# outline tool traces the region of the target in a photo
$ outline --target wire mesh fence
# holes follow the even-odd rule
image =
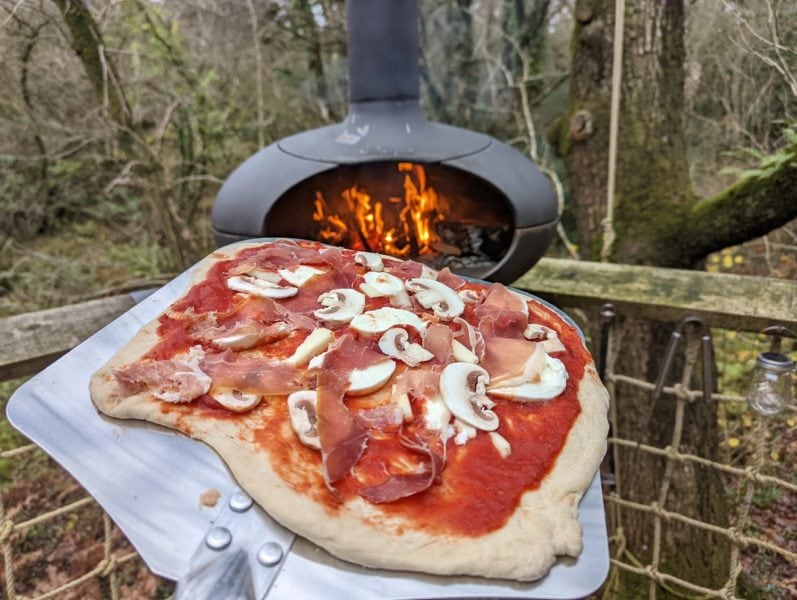
[[[615,474],[623,460],[622,449],[630,449],[666,460],[664,475],[655,490],[650,490],[655,499],[644,503],[625,493],[623,480],[618,476],[611,486],[604,486],[607,516],[610,532],[612,569],[603,591],[616,593],[623,571],[647,580],[646,590],[636,597],[659,598],[664,594],[677,597],[740,600],[739,583],[745,569],[745,554],[755,553],[779,557],[797,573],[797,536],[792,532],[777,539],[768,538],[755,526],[751,514],[755,496],[763,490],[777,490],[781,500],[797,501],[797,482],[767,473],[765,467],[770,454],[766,418],[758,418],[751,437],[755,442],[742,465],[682,451],[681,438],[689,404],[701,400],[703,392],[690,389],[689,384],[698,352],[697,338],[688,341],[680,383],[663,388],[662,402],[674,403],[674,419],[668,443],[660,446],[614,435],[609,438],[609,451],[613,458]],[[146,597],[120,583],[125,566],[136,562],[141,570],[141,560],[109,519],[80,488],[58,502],[50,502],[47,510],[36,512],[32,503],[14,495],[7,484],[0,487],[0,548],[2,552],[4,595],[8,600],[43,600],[48,598],[95,597],[80,591],[93,581],[92,593],[110,599]],[[664,525],[673,523],[713,534],[727,541],[727,577],[723,585],[711,588],[692,581],[682,573],[668,571],[660,558],[665,536]],[[30,572],[30,562],[47,563],[48,557],[29,543],[30,532],[48,526],[55,534],[74,526],[85,510],[95,510],[101,525],[85,543],[93,547],[88,568],[72,576],[50,577]],[[726,500],[731,520],[725,524],[711,523],[670,508],[671,480],[674,470],[684,465],[698,466],[712,470],[726,478],[728,492]],[[613,408],[610,415],[614,432],[619,431],[616,411],[618,386],[631,386],[647,393],[654,391],[655,383],[618,373],[623,356],[609,327],[605,379],[611,395]],[[627,514],[624,510],[645,513],[653,522],[645,533],[649,551],[644,561],[630,550],[627,541]],[[0,453],[0,461],[24,461],[44,454],[34,444],[23,444]],[[794,597],[797,579],[774,588],[773,597]],[[745,399],[735,395],[715,393],[710,396],[713,401],[739,406]],[[171,592],[170,586],[160,583],[148,597],[166,598]],[[779,502],[762,508],[763,512],[779,510]],[[797,407],[791,405],[786,408],[788,415],[797,415]],[[40,577],[37,585],[31,585],[30,577]],[[20,569],[25,569],[24,582],[20,577]],[[53,584],[45,589],[47,580]]]

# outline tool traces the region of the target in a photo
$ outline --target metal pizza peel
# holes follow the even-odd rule
[[[220,458],[208,446],[179,433],[139,421],[111,419],[97,412],[88,393],[89,377],[144,326],[185,292],[190,280],[190,270],[177,277],[20,387],[8,402],[7,415],[12,425],[47,452],[84,486],[113,519],[155,574],[178,581],[177,599],[222,598],[236,600],[339,598],[350,600],[429,598],[527,598],[558,600],[586,597],[602,585],[609,571],[608,544],[599,475],[594,478],[579,507],[579,520],[583,529],[584,548],[578,559],[561,558],[544,578],[533,583],[454,576],[440,576],[371,569],[340,560],[281,526],[242,492]],[[206,498],[219,494],[214,506]],[[569,317],[552,307],[571,323]]]

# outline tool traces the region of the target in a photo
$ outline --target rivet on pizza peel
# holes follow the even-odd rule
[[[419,344],[415,343],[409,343],[409,333],[403,328],[396,327],[388,330],[381,337],[378,343],[379,349],[386,355],[400,360],[411,367],[417,367],[420,363],[433,359],[434,355]]]
[[[495,431],[499,425],[498,417],[491,409],[495,404],[486,395],[486,387],[490,380],[488,372],[479,366],[468,363],[451,363],[444,368],[440,377],[440,389],[444,402],[453,414],[464,422],[482,431]]]
[[[406,280],[405,288],[414,294],[416,300],[426,309],[431,308],[437,317],[444,320],[450,320],[464,313],[464,301],[456,292],[441,282],[429,279],[419,278]]]
[[[286,298],[294,296],[298,293],[298,288],[287,286],[281,286],[264,279],[248,275],[240,275],[228,278],[227,283],[228,288],[234,291],[267,298]]]
[[[365,296],[358,291],[346,288],[342,288],[329,291],[324,293],[319,296],[317,301],[325,307],[317,310],[313,313],[316,318],[330,324],[337,325],[341,325],[349,322],[355,317],[359,315],[363,312],[365,305]]]

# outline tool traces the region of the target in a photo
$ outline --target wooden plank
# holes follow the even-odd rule
[[[778,279],[629,265],[545,258],[512,285],[536,294],[562,307],[585,308],[599,306],[607,302],[613,303],[619,313],[626,312],[648,318],[669,321],[678,321],[688,314],[696,315],[712,326],[743,330],[758,331],[771,324],[780,324],[797,331],[797,281]]]
[[[0,320],[0,382],[36,373],[51,363],[127,310],[135,304],[133,297],[128,294],[115,296],[47,310],[17,315]]]

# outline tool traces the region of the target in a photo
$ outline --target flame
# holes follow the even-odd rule
[[[397,171],[406,173],[403,181],[404,198],[391,197],[384,201],[374,200],[370,194],[356,185],[344,190],[341,194],[341,210],[337,211],[330,207],[322,193],[317,191],[314,206],[313,220],[321,225],[319,233],[322,240],[334,244],[343,245],[353,249],[380,252],[396,256],[416,255],[435,253],[434,245],[440,241],[433,226],[444,219],[448,208],[445,199],[439,196],[435,190],[427,185],[426,173],[422,165],[403,162],[397,165]]]

